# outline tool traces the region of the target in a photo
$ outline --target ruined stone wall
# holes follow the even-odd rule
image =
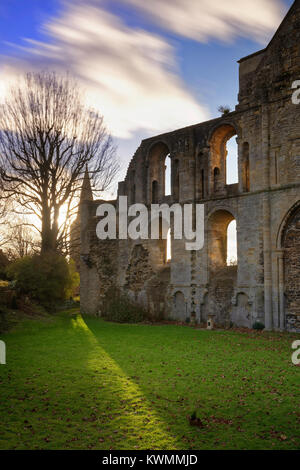
[[[172,260],[167,262],[164,255],[165,245],[163,240],[102,242],[95,238],[95,221],[96,202],[85,206],[81,228],[82,237],[81,260],[81,298],[83,311],[94,313],[101,311],[101,299],[112,282],[129,294],[133,300],[144,305],[156,319],[161,317],[206,322],[208,315],[214,315],[217,323],[251,327],[255,321],[262,321],[268,329],[299,329],[299,213],[292,213],[300,200],[300,107],[292,103],[292,82],[300,79],[300,1],[297,0],[267,48],[240,61],[240,79],[239,102],[235,111],[216,119],[143,140],[129,165],[125,181],[119,184],[118,196],[127,195],[129,204],[136,202],[145,204],[150,208],[151,203],[203,203],[205,207],[205,243],[202,250],[193,252],[185,250],[185,240],[172,240]],[[226,266],[223,251],[228,223],[235,218],[237,224],[238,263],[236,267]],[[226,185],[226,143],[233,136],[237,137],[239,183]],[[164,196],[165,159],[168,154],[171,159],[172,196]]]

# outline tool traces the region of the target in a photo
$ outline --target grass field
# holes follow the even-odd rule
[[[123,325],[107,323],[97,319],[83,318],[73,310],[43,320],[23,322],[16,330],[1,336],[7,346],[7,365],[0,365],[0,449],[254,449],[295,449],[300,447],[300,421],[299,398],[300,368],[291,363],[291,343],[300,335],[231,331],[209,331],[180,326]],[[191,426],[188,418],[196,410],[202,426]]]

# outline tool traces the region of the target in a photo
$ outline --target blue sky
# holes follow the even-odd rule
[[[152,0],[147,2],[142,0],[75,0],[71,2],[58,0],[0,0],[0,85],[4,90],[13,77],[26,70],[41,68],[66,69],[76,76],[86,91],[87,101],[101,110],[117,142],[124,169],[142,138],[218,116],[218,105],[229,105],[233,110],[237,101],[238,85],[238,59],[264,47],[272,36],[293,1],[289,0],[232,0],[228,3],[220,0]]]

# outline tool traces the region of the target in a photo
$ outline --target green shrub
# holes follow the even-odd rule
[[[74,296],[75,291],[77,291],[77,289],[80,283],[80,276],[79,274],[76,270],[76,265],[75,263],[71,258],[68,263],[69,278],[69,282],[67,286],[66,287],[66,293],[65,291],[66,298],[70,298]]]
[[[8,308],[15,308],[15,304],[16,296],[15,292],[14,287],[9,281],[4,280],[0,280],[0,306],[4,306]]]
[[[264,330],[265,326],[264,324],[258,321],[256,321],[253,325],[253,329],[258,330]]]
[[[14,280],[18,294],[28,296],[34,301],[49,309],[53,308],[70,296],[79,283],[79,276],[76,272],[74,263],[72,261],[68,263],[64,257],[50,252],[49,254],[28,256],[17,260],[7,268],[7,274],[10,279]]]
[[[115,288],[110,288],[106,294],[105,301],[103,302],[102,317],[109,321],[121,323],[138,323],[143,321],[147,319],[148,315],[144,308],[133,303],[126,294],[120,292]]]

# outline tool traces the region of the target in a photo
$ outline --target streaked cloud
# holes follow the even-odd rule
[[[144,130],[154,132],[162,132],[203,120],[208,118],[208,113],[186,89],[184,84],[177,74],[174,50],[163,38],[138,28],[129,28],[116,16],[104,9],[101,2],[68,2],[59,16],[49,21],[43,28],[49,39],[45,43],[26,38],[20,50],[19,57],[7,58],[6,63],[0,74],[0,92],[4,90],[5,82],[11,82],[13,75],[28,69],[55,69],[61,71],[66,69],[80,81],[85,89],[88,103],[99,109],[104,116],[107,124],[114,136],[129,138],[136,131]]]
[[[0,70],[0,98],[4,96],[6,87],[18,73],[34,69],[67,70],[80,81],[86,91],[87,102],[101,111],[113,135],[123,138],[129,138],[138,134],[160,133],[204,120],[210,117],[206,108],[189,92],[176,67],[176,55],[174,49],[164,37],[136,27],[126,25],[119,16],[108,11],[111,5],[117,6],[122,3],[141,12],[164,29],[172,31],[176,35],[182,36],[205,42],[211,39],[229,41],[238,36],[249,37],[265,44],[276,29],[284,14],[284,10],[281,0],[150,0],[62,0],[63,8],[59,14],[41,27],[46,35],[45,43],[26,37],[22,46],[12,46],[13,56],[3,58],[4,65]]]
[[[139,0],[114,0],[131,5],[145,13],[147,17],[151,17],[163,27],[181,36],[187,37],[198,41],[205,42],[211,39],[218,39],[224,41],[230,41],[238,36],[250,38],[264,44],[274,32],[282,20],[285,10],[282,0],[167,0],[153,0],[149,1]]]

